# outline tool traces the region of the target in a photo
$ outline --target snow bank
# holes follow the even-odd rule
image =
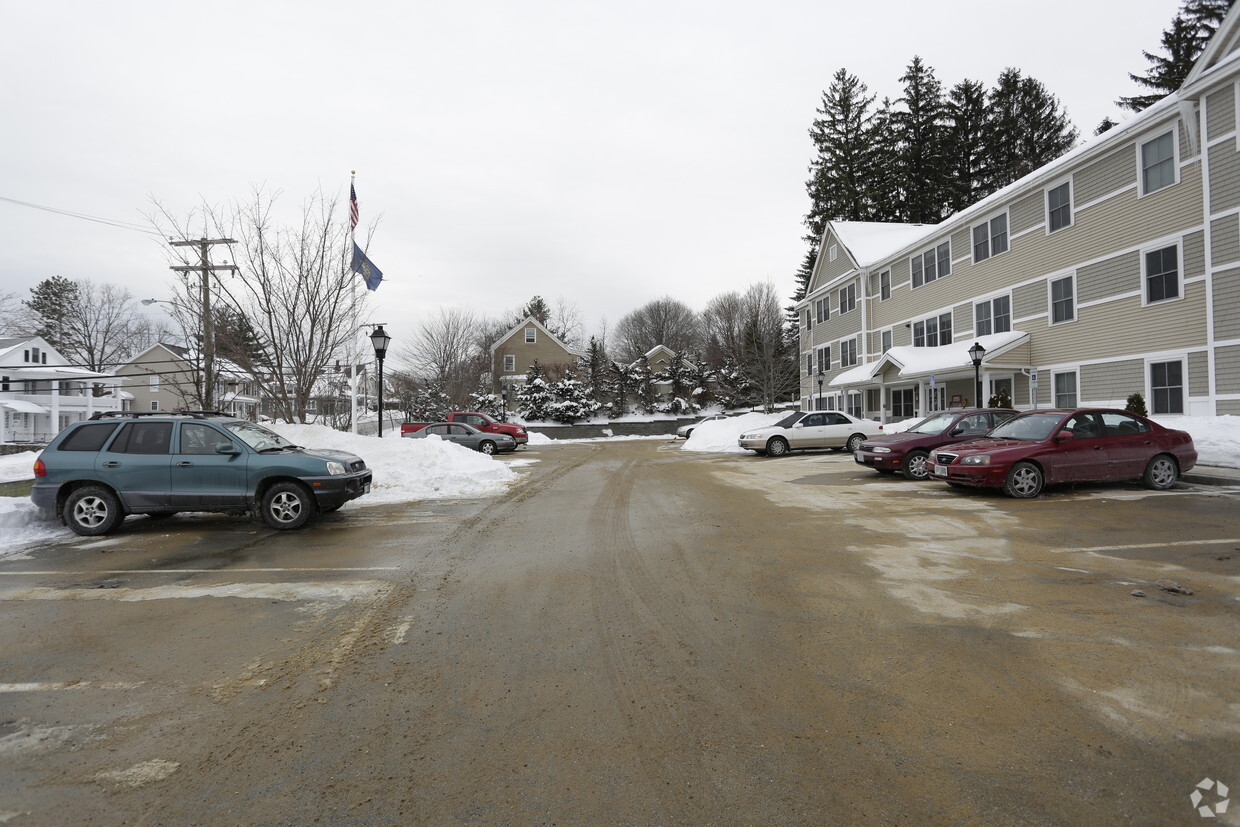
[[[1240,468],[1240,416],[1169,416],[1160,415],[1150,418],[1165,427],[1187,431],[1193,438],[1195,447],[1199,454],[1198,465],[1204,465],[1233,468]]]
[[[708,452],[746,453],[745,449],[739,448],[738,441],[741,434],[779,421],[788,415],[788,410],[771,414],[759,413],[747,413],[725,419],[706,422],[696,426],[688,440],[681,446],[681,450]]]
[[[17,555],[30,546],[40,542],[63,538],[68,530],[55,519],[45,519],[31,501],[25,497],[0,497],[0,534],[5,538],[3,546],[0,550],[0,559]]]
[[[35,451],[30,451],[22,453],[9,455],[0,457],[0,482],[7,482],[33,479],[33,463],[41,452]]]

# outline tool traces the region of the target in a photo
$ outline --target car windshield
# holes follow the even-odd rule
[[[1049,437],[1063,418],[1063,413],[1042,413],[1040,414],[1029,414],[1013,418],[993,429],[988,435],[988,437],[1029,441],[1043,441]]]
[[[298,447],[296,445],[273,431],[253,423],[243,422],[227,425],[228,429],[239,439],[257,451]]]
[[[790,428],[798,421],[806,415],[807,412],[799,411],[793,413],[781,420],[775,423],[775,427],[784,428]]]
[[[931,434],[936,434],[940,433],[950,425],[957,415],[950,413],[941,413],[923,420],[907,430],[908,433]]]

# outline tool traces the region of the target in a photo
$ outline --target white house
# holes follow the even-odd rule
[[[46,443],[70,423],[88,418],[97,411],[123,409],[127,395],[120,387],[123,378],[73,366],[43,338],[38,336],[0,337],[0,407],[4,414],[0,430],[0,443]]]

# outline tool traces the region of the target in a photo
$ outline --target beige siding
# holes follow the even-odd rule
[[[1013,389],[1013,404],[1020,406],[1028,406],[1032,405],[1032,401],[1030,397],[1030,384],[1028,375],[1018,373],[1014,376]]]
[[[1023,319],[1048,312],[1048,290],[1045,280],[1018,287],[1012,290],[1012,307],[1013,321]]]
[[[1015,235],[1045,223],[1045,209],[1044,204],[1045,194],[1044,190],[1039,191],[1014,202],[1010,209],[1009,223],[1011,235]]]
[[[1240,218],[1235,215],[1231,215],[1211,222],[1211,259],[1214,267],[1240,260]]]
[[[1210,189],[1210,207],[1212,214],[1240,206],[1240,156],[1231,142],[1225,142],[1209,149]]]
[[[1240,393],[1240,346],[1229,346],[1216,348],[1216,362],[1215,369],[1216,391],[1220,394],[1235,394]]]
[[[1216,405],[1216,414],[1220,416],[1227,415],[1240,415],[1240,400],[1219,400]]]
[[[1188,278],[1197,277],[1203,275],[1205,270],[1204,231],[1186,234],[1183,240],[1183,275]]]
[[[1073,177],[1073,191],[1075,204],[1086,204],[1135,183],[1137,179],[1136,151],[1134,145],[1130,144],[1118,149],[1078,171]]]
[[[1141,285],[1141,268],[1140,253],[1130,252],[1098,263],[1080,268],[1077,273],[1077,296],[1080,303],[1089,302],[1139,289]]]
[[[908,346],[912,345],[912,336],[911,325],[896,325],[893,329],[893,347]]]
[[[890,301],[879,303],[874,319],[875,325],[882,326],[924,316],[938,308],[950,307],[979,295],[996,292],[1037,275],[1054,273],[1074,267],[1080,262],[1098,258],[1102,251],[1137,247],[1153,238],[1193,229],[1201,224],[1201,195],[1199,170],[1195,164],[1181,169],[1180,183],[1143,198],[1138,198],[1134,189],[1075,213],[1075,224],[1048,236],[1033,233],[1018,241],[1010,251],[977,264],[962,263],[954,267],[951,275],[919,288],[896,291]],[[907,260],[902,258],[898,262],[907,274]]]
[[[1137,359],[1082,366],[1079,375],[1081,398],[1098,401],[1105,400],[1125,400],[1130,394],[1144,392],[1144,361]]]
[[[536,341],[532,343],[525,343],[525,326],[495,348],[493,369],[496,382],[503,377],[524,377],[536,359],[544,369],[550,369],[560,366],[576,366],[577,357],[565,350],[541,330],[536,329]],[[504,355],[515,355],[515,371],[504,371]]]
[[[813,292],[837,278],[855,269],[855,266],[845,247],[834,233],[829,231],[826,236],[818,260],[818,268],[809,286],[809,292]],[[837,246],[837,256],[834,262],[830,260],[830,249],[833,244]]]
[[[1233,269],[1215,274],[1213,278],[1214,302],[1213,306],[1215,338],[1219,340],[1227,340],[1240,338],[1240,270]]]
[[[963,303],[955,306],[953,310],[953,338],[957,338],[961,332],[973,330],[973,318],[972,303]]]
[[[969,226],[959,229],[950,236],[951,246],[951,255],[953,259],[968,256],[971,260],[972,254],[971,229]],[[953,263],[953,269],[957,266]]]
[[[1208,139],[1214,139],[1235,130],[1235,94],[1233,85],[1228,86],[1207,96],[1207,123]]]
[[[1205,298],[1204,284],[1200,283],[1185,285],[1185,298],[1143,307],[1138,295],[1091,307],[1079,308],[1077,322],[1057,325],[1050,331],[1043,320],[1021,326],[1033,336],[1035,364],[1070,363],[1083,357],[1094,359],[1118,358],[1152,351],[1199,348],[1206,345],[1206,330],[1199,320],[1204,316]]]
[[[1188,395],[1194,397],[1209,396],[1209,380],[1208,375],[1209,359],[1208,352],[1199,351],[1188,354]]]

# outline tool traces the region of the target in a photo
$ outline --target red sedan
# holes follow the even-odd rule
[[[1194,467],[1198,456],[1188,432],[1169,429],[1129,412],[1108,409],[1040,410],[1019,415],[994,428],[984,439],[947,446],[931,452],[928,464],[931,478],[957,486],[1002,488],[1011,497],[1028,498],[1039,496],[1045,484],[1139,479],[1150,489],[1166,489],[1175,484],[1181,474]]]

